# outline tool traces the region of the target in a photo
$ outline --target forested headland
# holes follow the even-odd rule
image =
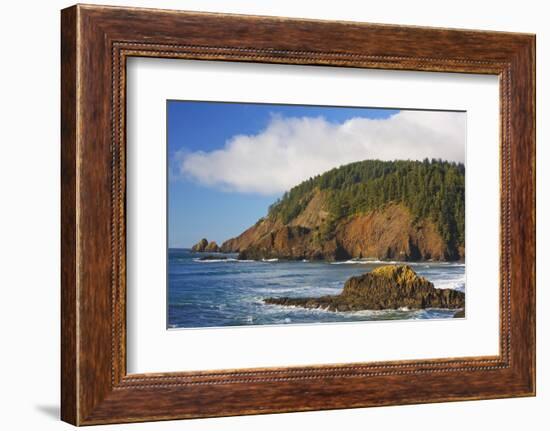
[[[366,160],[338,167],[311,178],[295,186],[270,206],[267,216],[237,237],[225,242],[220,249],[227,251],[237,251],[247,258],[273,258],[338,260],[352,258],[366,258],[408,260],[458,260],[464,258],[465,233],[465,166],[460,163],[426,159],[422,161],[392,161]]]

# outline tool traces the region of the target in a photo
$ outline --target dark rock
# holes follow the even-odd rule
[[[360,276],[355,276],[348,279],[341,294],[332,296],[297,298],[285,297],[264,299],[264,303],[309,308],[320,308],[332,311],[348,311],[394,309],[405,308],[413,309],[436,308],[456,309],[465,307],[465,296],[463,292],[450,289],[437,289],[425,278],[417,275],[409,265],[386,265]]]
[[[201,257],[197,259],[203,261],[214,260],[226,260],[227,258],[227,256],[219,255],[206,255]]]

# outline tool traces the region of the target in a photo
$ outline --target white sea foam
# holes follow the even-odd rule
[[[423,262],[415,262],[393,261],[387,261],[368,259],[361,259],[356,258],[344,261],[330,262],[334,265],[351,264],[397,264],[418,265],[423,265]]]
[[[428,309],[424,310],[418,309],[406,309],[406,307],[396,310],[392,309],[374,310],[339,311],[330,310],[328,307],[309,308],[293,305],[269,304],[264,303],[265,309],[269,314],[278,314],[279,311],[283,310],[286,312],[315,315],[321,315],[340,316],[343,318],[350,318],[354,317],[367,318],[370,320],[383,320],[387,317],[391,320],[395,320],[396,314],[406,319],[415,319],[419,318],[428,311]],[[443,309],[439,311],[448,311]]]
[[[437,261],[413,262],[405,261],[385,260],[381,260],[366,258],[355,258],[344,261],[330,262],[334,265],[351,264],[389,264],[398,265],[423,266],[430,269],[434,264],[444,266],[442,265],[449,266],[464,267],[466,264],[459,262],[441,262]]]
[[[279,259],[277,258],[273,258],[269,259],[262,259],[262,262],[278,262]]]
[[[194,258],[193,260],[194,262],[203,263],[213,263],[232,262],[237,262],[238,260],[233,258],[221,259],[208,259]]]
[[[352,259],[345,261],[340,261],[332,262],[330,263],[334,265],[351,264],[361,264],[370,263],[373,261],[369,261],[362,259]]]
[[[447,273],[433,276],[430,280],[436,288],[441,289],[451,289],[458,290],[463,292],[465,291],[466,277],[465,271],[461,273],[453,274]]]
[[[336,295],[341,293],[343,285],[341,286],[339,282],[337,286],[331,286],[313,287],[308,285],[293,287],[292,286],[286,287],[264,287],[255,289],[255,292],[264,295],[271,295],[278,296],[290,294],[295,294],[298,296],[311,296]]]
[[[451,289],[460,291],[464,292],[465,288],[465,277],[463,277],[459,279],[436,281],[438,280],[433,281],[434,285],[435,288],[440,289]]]
[[[233,258],[221,259],[208,259],[194,258],[193,260],[194,262],[203,263],[247,263],[256,262],[253,260],[241,260]]]

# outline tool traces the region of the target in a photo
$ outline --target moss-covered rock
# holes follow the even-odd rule
[[[198,260],[203,261],[212,261],[227,260],[228,258],[227,256],[219,255],[212,255],[208,254],[210,255],[205,255],[198,258]]]
[[[347,280],[341,294],[332,296],[297,298],[285,297],[264,299],[264,303],[309,308],[320,308],[332,311],[349,311],[395,309],[404,308],[413,309],[436,308],[455,309],[464,308],[466,295],[462,292],[451,289],[437,289],[425,278],[417,275],[409,265],[386,265],[359,276],[354,276]]]

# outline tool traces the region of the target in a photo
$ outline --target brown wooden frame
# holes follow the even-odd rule
[[[62,11],[61,41],[62,53],[62,150],[62,232],[61,419],[77,425],[360,407],[535,395],[535,35],[413,27],[173,11],[78,5]],[[125,331],[125,90],[126,59],[133,56],[212,60],[491,74],[500,76],[501,136],[501,209],[500,352],[499,356],[279,368],[127,375],[126,370]]]

